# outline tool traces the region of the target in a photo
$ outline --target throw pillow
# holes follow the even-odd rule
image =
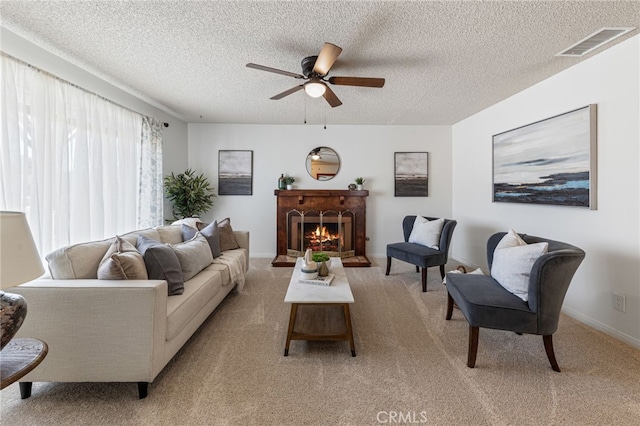
[[[444,218],[433,220],[429,220],[417,214],[409,240],[409,242],[422,245],[439,250],[440,237],[444,223]]]
[[[199,218],[189,217],[190,218],[185,218],[172,222],[171,225],[180,225],[184,224],[191,227],[196,228],[202,223],[203,223]]]
[[[118,236],[117,235],[115,240],[106,253],[100,263],[98,268],[97,275],[98,279],[111,280],[122,280],[131,279],[148,280],[148,275],[142,255],[138,251],[135,246]]]
[[[218,223],[218,227],[220,240],[220,250],[223,251],[240,248],[239,244],[238,244],[232,229],[230,221],[230,218],[226,218]]]
[[[204,224],[205,226],[200,229],[200,233],[204,236],[209,244],[212,254],[214,258],[221,256],[220,243],[220,239],[218,225],[217,221],[212,222],[214,223],[208,224]],[[197,234],[198,230],[192,227],[182,224],[182,233],[183,241],[187,241],[193,238]],[[199,222],[198,226],[199,228],[201,224]]]
[[[166,280],[168,284],[168,296],[179,295],[184,292],[184,282],[180,263],[173,249],[169,246],[139,234],[137,242],[137,247],[144,259],[149,279]]]
[[[528,301],[528,290],[530,274],[534,263],[540,256],[548,251],[548,242],[543,242],[539,243],[529,244],[522,240],[515,231],[511,230],[501,239],[494,251],[493,261],[491,269],[491,276],[504,288],[524,301]]]
[[[196,231],[196,235],[190,240],[177,244],[171,245],[180,263],[184,281],[188,281],[213,262],[213,257],[208,243],[204,236]]]

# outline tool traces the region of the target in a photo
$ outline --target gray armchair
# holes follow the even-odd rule
[[[411,234],[416,217],[416,215],[410,215],[403,218],[403,224],[404,242],[393,243],[387,245],[387,264],[385,276],[390,274],[392,257],[398,259],[416,266],[416,272],[419,272],[422,267],[421,283],[423,292],[426,292],[427,284],[426,286],[427,268],[439,265],[441,277],[445,277],[444,266],[448,260],[448,254],[451,240],[454,229],[457,223],[455,220],[445,219],[440,238],[438,249],[428,247],[418,244],[408,242]],[[423,216],[429,220],[436,220],[437,218]]]
[[[524,333],[542,335],[547,356],[553,370],[559,372],[559,367],[555,357],[552,340],[553,333],[557,330],[560,312],[566,292],[575,273],[585,256],[584,251],[572,245],[529,235],[519,234],[526,243],[548,242],[548,252],[537,259],[530,273],[528,291],[528,301],[524,301],[506,290],[490,276],[465,274],[447,274],[447,285],[448,299],[446,319],[451,320],[454,301],[470,325],[467,366],[474,369],[478,345],[479,327],[512,331],[520,334]],[[502,232],[492,235],[487,242],[487,254],[489,269],[492,265],[495,247],[506,233]]]

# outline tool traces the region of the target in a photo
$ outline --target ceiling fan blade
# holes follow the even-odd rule
[[[304,85],[299,85],[287,90],[272,97],[270,99],[274,100],[278,100],[283,98],[298,91],[303,89]]]
[[[329,71],[342,51],[342,48],[339,47],[330,43],[325,42],[316,60],[313,70],[313,72],[323,76],[327,75]]]
[[[342,105],[342,103],[332,90],[327,86],[326,85],[326,90],[323,96],[328,103],[329,103],[331,107],[336,107]]]
[[[247,63],[246,67],[264,71],[275,73],[292,77],[302,79],[306,78],[303,75],[294,73],[265,66],[252,63]]]
[[[373,78],[351,77],[331,77],[327,80],[332,84],[337,85],[368,87],[380,88],[384,86],[385,82],[385,78]]]

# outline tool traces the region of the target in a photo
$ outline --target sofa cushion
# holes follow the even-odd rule
[[[167,303],[167,318],[166,341],[171,340],[180,332],[193,316],[197,314],[207,302],[219,292],[222,287],[221,276],[217,271],[212,271],[204,270],[189,281],[185,282],[184,289],[184,293],[175,297],[168,298]]]
[[[94,241],[76,244],[61,248],[52,252],[45,257],[48,262],[49,271],[53,279],[97,279],[97,273],[98,267],[108,249],[116,239],[110,238],[104,240]],[[142,230],[134,231],[121,235],[121,238],[135,246],[137,242],[138,235],[144,235],[153,239],[159,239],[159,235],[156,229],[152,228]]]
[[[160,237],[159,241],[163,243],[172,244],[177,244],[189,239],[184,239],[181,230],[181,226],[169,225],[164,226],[160,226],[156,228]]]
[[[408,241],[409,242],[418,244],[438,250],[441,232],[444,225],[444,218],[433,220],[429,220],[419,215],[417,215],[410,235]]]
[[[98,279],[111,280],[123,280],[127,279],[138,280],[148,280],[148,275],[144,261],[142,256],[134,246],[117,235],[115,240],[101,261],[98,268],[97,275]]]
[[[188,281],[213,262],[213,257],[208,242],[197,230],[195,236],[190,240],[177,244],[169,245],[174,251],[180,263],[184,281]]]
[[[494,250],[492,267],[491,268],[491,276],[504,288],[524,301],[528,301],[528,291],[530,274],[534,263],[540,256],[548,251],[548,243],[544,242],[529,244],[522,240],[514,230],[510,230],[500,241]]]
[[[240,247],[236,239],[230,222],[230,218],[226,218],[221,221],[218,224],[220,240],[220,250],[223,251],[235,249]]]
[[[200,233],[205,237],[210,247],[211,253],[214,258],[221,256],[219,230],[217,220],[209,224],[204,224],[205,226],[200,229]],[[195,235],[198,230],[188,225],[182,224],[181,228],[182,230],[182,236],[184,241],[191,239]]]
[[[148,238],[143,235],[139,235],[137,247],[143,256],[147,270],[149,279],[153,279],[166,280],[168,284],[168,296],[183,294],[184,289],[184,283],[182,271],[180,263],[173,249],[169,246],[158,241]]]

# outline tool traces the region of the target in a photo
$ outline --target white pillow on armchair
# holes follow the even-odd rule
[[[410,234],[408,242],[415,243],[439,250],[440,237],[444,223],[444,218],[433,220],[429,220],[417,214],[413,227],[411,234]]]

